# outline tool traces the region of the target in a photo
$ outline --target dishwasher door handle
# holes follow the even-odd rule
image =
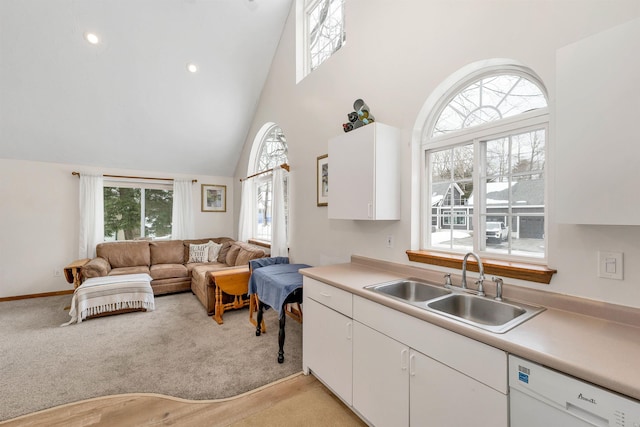
[[[566,402],[566,410],[574,416],[592,424],[597,426],[606,427],[610,425],[606,419],[599,416],[585,409],[575,405],[569,402]]]

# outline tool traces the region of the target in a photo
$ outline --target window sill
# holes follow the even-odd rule
[[[549,268],[545,266],[520,262],[515,262],[505,261],[487,258],[482,258],[485,273],[502,277],[507,277],[540,283],[549,284],[553,275],[557,270]],[[421,250],[407,250],[406,252],[410,261],[458,269],[462,269],[463,255]],[[475,260],[469,259],[467,265],[467,269],[471,271],[478,271],[478,266]]]

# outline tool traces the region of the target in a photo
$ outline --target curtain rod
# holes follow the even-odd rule
[[[163,178],[149,177],[129,176],[113,175],[109,175],[105,174],[104,177],[117,178],[133,179],[154,180],[170,181],[174,181],[174,179],[170,178]],[[80,173],[75,171],[71,173],[73,174],[72,175],[80,177]],[[191,183],[195,183],[198,182],[197,179],[193,179]]]
[[[244,178],[240,178],[241,182],[254,177],[264,174],[272,172],[275,168],[272,168],[267,170],[259,172]],[[279,165],[280,168],[285,169],[288,173],[290,170],[290,166],[286,163],[282,163],[284,164]]]

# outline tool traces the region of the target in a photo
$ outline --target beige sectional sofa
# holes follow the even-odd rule
[[[208,273],[212,271],[242,267],[248,269],[248,260],[264,257],[266,254],[263,248],[226,237],[208,239],[155,241],[131,241],[109,242],[98,244],[96,248],[96,257],[83,266],[81,272],[83,280],[88,278],[143,273],[149,274],[152,279],[151,285],[155,295],[160,295],[191,290],[204,306],[208,314],[212,314],[214,310],[214,288]],[[222,245],[216,259],[206,262],[189,262],[191,245],[202,245],[210,241]]]

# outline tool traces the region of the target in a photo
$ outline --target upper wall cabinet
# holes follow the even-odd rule
[[[637,163],[640,158],[640,58],[640,18],[629,22],[569,45],[557,51],[556,73],[557,81],[555,154],[555,198],[556,218],[559,223],[588,224],[640,225],[640,199],[637,192],[640,170]]]
[[[398,129],[375,122],[329,140],[329,182],[328,215],[329,219],[376,220],[400,220],[400,176],[399,171],[400,133]]]

